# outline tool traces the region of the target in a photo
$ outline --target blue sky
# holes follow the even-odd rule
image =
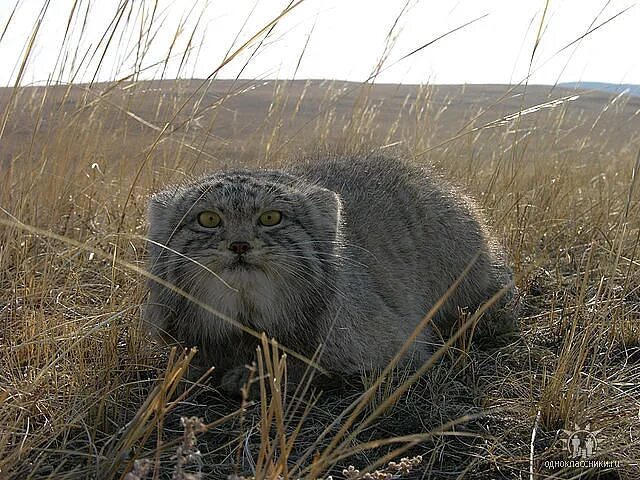
[[[640,84],[640,4],[631,0],[534,0],[413,0],[306,0],[284,17],[250,58],[262,37],[218,72],[219,78],[233,78],[241,72],[243,78],[312,78],[333,78],[362,81],[370,76],[382,57],[386,58],[379,82],[406,83],[518,83],[530,74],[530,83],[552,84],[558,81],[596,81]],[[226,57],[279,14],[288,3],[276,0],[160,1],[154,13],[154,1],[132,0],[122,13],[131,21],[119,24],[105,53],[104,44],[122,0],[80,1],[65,43],[65,32],[74,1],[70,0],[20,0],[0,0],[0,28],[4,29],[15,7],[15,12],[0,42],[0,86],[14,84],[28,43],[43,6],[47,7],[22,78],[22,84],[43,83],[50,78],[64,82],[121,79],[142,68],[141,78],[206,77],[219,67]],[[422,45],[469,22],[473,23],[448,35],[403,61],[396,61]],[[541,40],[531,61],[538,30],[542,28]],[[390,51],[384,52],[389,31],[393,39]],[[88,7],[87,23],[81,21]],[[170,50],[169,63],[163,65]],[[155,19],[149,29],[152,12]],[[100,69],[96,66],[104,54]],[[390,30],[403,11],[395,28]]]

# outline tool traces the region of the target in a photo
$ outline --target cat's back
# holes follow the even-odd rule
[[[338,193],[342,201],[345,240],[349,257],[364,264],[376,291],[399,312],[406,310],[407,305],[414,305],[424,313],[424,308],[433,304],[458,277],[469,263],[479,254],[477,270],[472,283],[460,290],[462,297],[474,297],[486,288],[488,265],[491,261],[485,225],[477,210],[469,199],[429,170],[410,164],[403,160],[391,157],[336,157],[309,160],[291,169],[295,174]]]
[[[332,156],[310,159],[291,169],[293,173],[339,194],[342,201],[343,212],[346,219],[346,233],[359,242],[381,247],[385,252],[401,249],[405,244],[411,250],[402,252],[407,255],[418,254],[434,245],[423,244],[427,237],[436,236],[441,244],[450,239],[460,242],[470,242],[475,237],[484,237],[483,225],[471,201],[427,168],[412,165],[401,159],[384,156],[356,156],[350,157]],[[448,243],[445,248],[450,251],[452,246]],[[389,242],[395,242],[389,249]]]
[[[335,192],[340,195],[345,216],[351,220],[347,226],[350,230],[359,225],[367,224],[367,237],[379,227],[383,230],[387,230],[394,224],[405,227],[416,226],[420,223],[422,206],[426,192],[431,190],[428,177],[421,175],[418,168],[409,165],[401,160],[382,156],[378,157],[355,156],[353,157],[327,156],[319,158],[312,158],[302,162],[292,169],[293,173]]]
[[[307,180],[325,187],[340,194],[343,198],[351,203],[366,200],[370,205],[372,201],[379,207],[398,192],[398,187],[407,186],[415,179],[417,169],[402,160],[390,157],[380,156],[373,157],[363,156],[322,156],[305,159],[289,169],[293,174],[303,177]],[[404,201],[401,197],[397,201]]]

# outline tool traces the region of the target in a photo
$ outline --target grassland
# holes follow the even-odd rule
[[[217,80],[226,64],[241,59],[250,62],[281,19],[302,2],[293,2],[258,32],[239,32],[224,60],[206,80],[137,80],[157,66],[164,72],[178,60],[182,77],[196,47],[201,22],[180,22],[163,63],[147,57],[165,21],[155,2],[123,1],[104,25],[104,36],[93,46],[85,36],[92,3],[73,2],[54,73],[45,86],[25,86],[23,79],[39,41],[40,23],[51,11],[45,1],[19,59],[14,59],[16,88],[0,88],[0,479],[284,479],[427,478],[431,479],[562,478],[640,479],[640,231],[640,97],[530,85],[378,85],[375,75],[389,65],[398,22],[393,23],[379,64],[364,84],[332,81]],[[149,195],[166,184],[185,181],[204,172],[238,166],[277,166],[316,151],[382,153],[402,156],[419,165],[429,165],[476,198],[511,257],[523,303],[518,334],[481,343],[464,334],[450,341],[418,377],[396,368],[388,375],[376,374],[324,392],[281,392],[287,362],[265,338],[254,377],[261,389],[260,402],[225,397],[205,381],[189,382],[184,376],[195,351],[170,350],[150,339],[139,313],[145,298],[145,211]],[[596,432],[597,449],[583,466],[571,465],[565,442],[580,428]],[[100,72],[110,55],[123,61],[113,71],[126,72],[108,83],[71,83],[77,72]],[[17,2],[0,37],[6,43],[21,11]],[[544,13],[535,46],[544,33]]]
[[[139,478],[188,478],[188,471],[219,479],[231,474],[291,478],[350,478],[343,468],[384,469],[394,455],[422,455],[422,465],[413,469],[412,478],[640,478],[640,454],[640,211],[637,177],[640,140],[640,98],[544,87],[365,85],[328,81],[190,81],[129,82],[0,90],[0,109],[6,119],[0,147],[0,475],[4,478]],[[182,376],[190,355],[167,350],[149,340],[138,313],[144,298],[145,209],[148,195],[163,185],[182,181],[202,172],[234,166],[271,166],[316,150],[381,151],[431,165],[477,198],[511,257],[524,298],[520,334],[493,345],[477,345],[460,338],[423,377],[410,385],[401,374],[379,383],[364,400],[358,387],[347,387],[295,402],[276,394],[256,404],[226,398],[204,383],[190,386]],[[549,468],[549,461],[566,460],[565,433],[587,425],[599,432],[596,460],[619,463],[592,468]],[[263,369],[282,376],[277,356],[267,359]],[[196,416],[203,420],[181,424],[180,416]],[[350,419],[353,403],[362,408]]]

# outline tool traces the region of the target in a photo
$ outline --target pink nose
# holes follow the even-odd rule
[[[242,254],[246,253],[251,247],[249,243],[247,242],[238,241],[234,241],[229,245],[229,249],[233,252],[239,255]]]

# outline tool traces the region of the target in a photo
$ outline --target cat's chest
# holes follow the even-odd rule
[[[204,288],[202,300],[215,309],[249,327],[256,327],[271,323],[274,317],[278,317],[279,297],[273,282],[264,276],[259,274],[243,272],[232,272],[224,275],[222,281],[212,281]]]

